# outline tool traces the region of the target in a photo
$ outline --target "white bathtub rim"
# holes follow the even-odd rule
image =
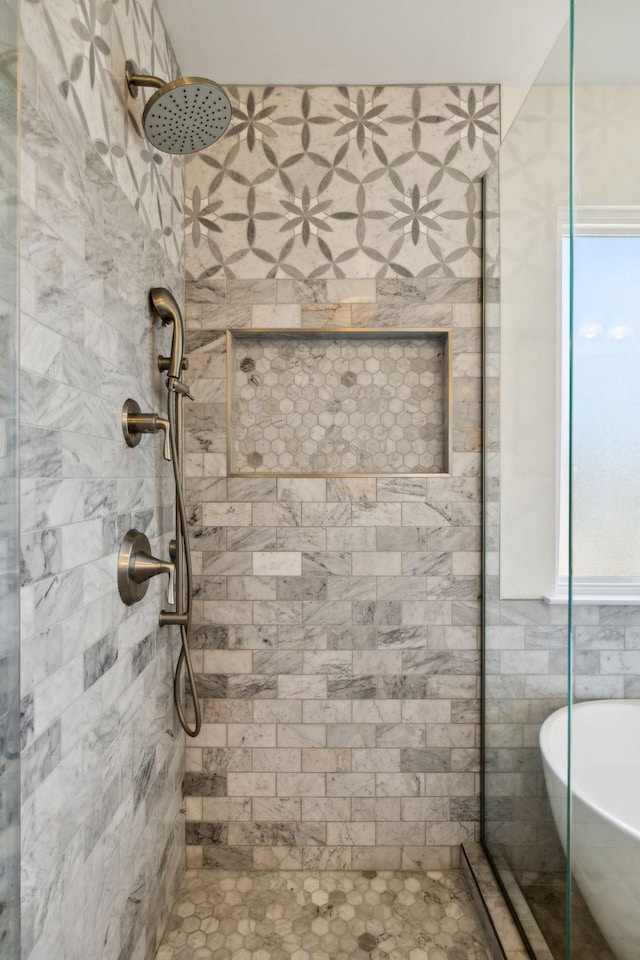
[[[540,746],[543,758],[553,773],[566,790],[568,789],[568,779],[566,759],[565,753],[565,770],[558,769],[552,747],[554,726],[566,717],[569,707],[565,706],[553,712],[543,723],[540,729],[539,738]],[[571,789],[571,794],[611,825],[636,841],[640,840],[640,829],[633,826],[615,815],[590,795],[588,791],[574,783],[572,776]],[[572,705],[571,710],[576,711],[591,707],[596,704],[620,704],[640,706],[640,699],[615,699],[583,701]],[[567,741],[565,736],[564,740],[565,746]]]

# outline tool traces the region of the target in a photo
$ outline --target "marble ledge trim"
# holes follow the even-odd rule
[[[186,864],[188,869],[222,869],[263,870],[276,869],[299,870],[440,870],[459,869],[461,862],[460,845],[440,846],[397,846],[377,847],[312,845],[308,846],[231,846],[212,844],[186,845]]]
[[[460,867],[490,945],[493,960],[531,960],[531,956],[520,933],[481,844],[477,843],[464,843],[460,849]]]

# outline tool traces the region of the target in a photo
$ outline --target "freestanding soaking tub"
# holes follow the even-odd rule
[[[637,960],[640,956],[640,699],[583,702],[572,707],[572,759],[571,866],[573,875],[596,922],[618,960]],[[567,707],[552,714],[543,724],[539,735],[546,783],[556,827],[566,854],[567,790]]]

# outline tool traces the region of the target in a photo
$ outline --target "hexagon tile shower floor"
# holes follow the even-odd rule
[[[456,871],[419,873],[397,872],[311,872],[297,871],[259,872],[200,870],[187,870],[157,960],[490,960],[488,945],[461,874]]]

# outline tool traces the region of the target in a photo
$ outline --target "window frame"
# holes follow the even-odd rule
[[[562,604],[568,602],[568,576],[561,574],[561,551],[568,546],[567,539],[568,425],[569,315],[565,308],[566,298],[564,282],[565,276],[564,241],[572,236],[569,211],[565,208],[558,211],[557,250],[557,310],[559,335],[556,350],[556,435],[555,578],[555,593],[543,598],[550,604]],[[574,209],[573,237],[587,236],[616,237],[640,237],[640,206],[582,206]],[[572,602],[578,604],[640,604],[640,574],[636,577],[572,577]]]

